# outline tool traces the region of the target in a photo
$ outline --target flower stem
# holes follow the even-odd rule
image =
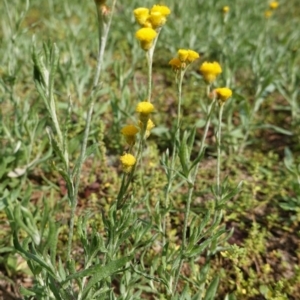
[[[180,136],[180,122],[181,116],[182,94],[182,87],[183,79],[185,71],[181,69],[179,75],[179,80],[177,79],[178,104],[177,109],[177,119],[176,123],[175,134],[173,142],[173,148],[171,162],[170,167],[168,171],[168,181],[167,186],[165,192],[165,209],[169,210],[168,209],[170,204],[170,195],[173,182],[174,178],[174,173],[175,163],[177,152],[177,141],[179,140]],[[163,245],[165,245],[166,241],[167,222],[169,214],[168,213],[164,214],[164,215],[162,227],[163,227]]]
[[[126,175],[124,173],[123,175],[122,182],[117,198],[117,210],[121,209],[123,206],[126,200],[125,194],[127,191],[131,183],[137,166],[141,158],[142,152],[144,146],[146,127],[146,125],[145,125],[142,132],[141,133],[141,137],[139,142],[138,149],[136,157],[136,162],[131,171],[127,177],[127,180],[125,184],[125,179]]]
[[[148,68],[148,78],[147,95],[147,101],[151,102],[152,88],[152,72],[153,58],[154,52],[159,35],[161,29],[158,29],[156,38],[155,39],[152,46],[146,53]]]
[[[222,121],[223,109],[224,105],[222,104],[221,103],[219,110],[218,128],[217,133],[217,201],[219,201],[221,197],[220,176],[221,162],[221,135]]]
[[[174,291],[175,294],[177,287],[182,266],[184,261],[183,257],[187,244],[187,229],[190,211],[191,202],[193,193],[194,191],[194,187],[200,163],[201,162],[198,162],[193,172],[192,179],[192,183],[190,184],[189,185],[187,203],[186,201],[186,206],[184,224],[182,239],[182,242],[180,256],[180,261],[175,278]],[[201,155],[203,151],[210,123],[212,111],[216,101],[215,97],[212,102],[209,106],[207,112],[206,122],[204,132],[202,137],[201,144],[199,152],[199,155]]]
[[[185,214],[184,225],[182,239],[182,243],[180,253],[180,261],[175,278],[174,290],[173,290],[175,294],[177,287],[181,270],[184,261],[183,257],[185,249],[186,249],[187,239],[186,234],[187,236],[187,230],[188,222],[190,211],[190,207],[193,193],[194,189],[194,185],[190,185],[189,187],[188,194],[188,198],[187,198]]]
[[[182,97],[182,87],[183,79],[185,72],[184,70],[181,70],[179,75],[178,88],[178,99],[177,116],[177,120],[176,127],[177,125],[176,132],[176,136],[179,137],[180,131],[179,132],[180,126],[181,113]]]
[[[153,51],[151,51],[152,47],[150,50],[146,52],[147,61],[148,65],[148,80],[147,97],[147,101],[151,102],[152,84],[152,71],[153,55]]]
[[[199,149],[199,154],[201,154],[204,148],[205,144],[205,140],[207,136],[208,131],[210,124],[211,115],[213,110],[213,108],[216,102],[216,101],[215,97],[212,102],[209,106],[207,111],[207,115],[205,127],[201,142],[200,151]]]
[[[58,139],[59,145],[61,145],[62,149],[65,168],[67,171],[68,173],[69,171],[69,157],[68,152],[65,146],[63,135],[62,131],[61,131],[59,123],[56,112],[56,106],[54,96],[52,90],[50,94],[49,92],[49,101],[51,117],[53,123]]]
[[[78,192],[80,180],[80,176],[82,168],[85,158],[87,145],[90,129],[91,122],[94,109],[95,99],[96,101],[95,88],[97,87],[100,77],[103,64],[104,53],[106,45],[108,35],[112,19],[115,6],[117,0],[114,0],[112,5],[111,12],[109,18],[107,22],[104,20],[104,16],[101,15],[101,12],[98,8],[98,16],[99,38],[99,48],[97,66],[92,88],[90,92],[90,96],[88,97],[88,101],[90,101],[90,106],[87,115],[86,122],[79,160],[78,167],[79,168],[75,169],[73,180],[74,184],[74,188],[73,192],[70,196],[71,206],[71,214],[69,230],[69,234],[67,250],[67,259],[70,260],[71,256],[72,241],[73,237],[75,215],[78,199]]]

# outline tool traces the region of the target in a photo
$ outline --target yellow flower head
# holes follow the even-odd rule
[[[272,1],[269,5],[270,9],[273,9],[274,10],[278,8],[279,4],[277,1]]]
[[[200,72],[202,75],[205,81],[210,84],[215,81],[216,77],[223,72],[222,71],[220,64],[216,62],[211,63],[207,62],[204,62],[200,67]]]
[[[229,6],[224,6],[222,9],[223,13],[225,14],[229,12],[230,8]]]
[[[126,126],[122,128],[121,132],[123,135],[132,136],[136,135],[138,132],[139,131],[137,127],[133,125],[126,125]]]
[[[134,13],[135,18],[138,23],[142,26],[144,26],[146,23],[149,16],[149,9],[147,8],[142,7],[138,8],[133,11]]]
[[[149,118],[150,112],[151,114],[154,110],[154,105],[147,101],[144,101],[139,103],[138,104],[136,107],[136,112],[140,113],[140,117],[139,118],[142,123],[143,123],[145,127],[147,123],[150,117]]]
[[[150,49],[152,46],[153,40],[156,38],[157,34],[155,30],[151,28],[140,28],[136,33],[136,38],[140,41],[142,49],[146,51]]]
[[[121,129],[121,133],[123,134],[125,138],[127,143],[130,145],[134,145],[135,143],[135,136],[139,131],[139,130],[136,126],[132,125],[127,125]]]
[[[161,15],[166,17],[167,16],[171,13],[170,9],[166,6],[160,5],[154,5],[151,9],[150,14],[154,13],[155,12],[159,12]]]
[[[232,95],[232,90],[228,88],[224,87],[225,88],[218,88],[214,90],[214,92],[216,96],[219,101],[220,105],[224,104]]]
[[[200,57],[198,53],[192,50],[180,49],[178,51],[178,57],[181,62],[185,62],[190,63],[199,58]]]
[[[179,58],[174,58],[169,61],[169,65],[171,65],[174,71],[180,70],[181,66],[182,68],[182,63]]]
[[[188,54],[187,61],[190,62],[190,63],[194,61],[200,57],[198,53],[192,50],[188,50]]]
[[[179,49],[178,52],[178,57],[181,62],[185,62],[187,60],[188,56],[189,55],[188,50],[184,49]]]
[[[120,160],[123,168],[123,170],[125,173],[129,173],[132,169],[136,162],[136,158],[131,154],[127,154],[127,153],[120,157]]]
[[[153,28],[155,29],[163,26],[166,22],[166,17],[170,14],[170,10],[167,6],[155,5],[151,8],[150,13],[148,20]]]
[[[150,16],[149,16],[148,20],[150,23],[152,27],[152,28],[156,28],[161,27],[166,23],[166,17],[164,16],[159,12],[151,12]]]
[[[147,101],[145,101],[138,103],[138,105],[136,107],[136,112],[138,112],[142,114],[149,114],[153,112],[154,111],[154,107],[153,104]]]
[[[265,18],[269,19],[267,18],[270,18],[272,15],[272,11],[271,10],[267,10],[267,12],[266,10],[264,14]]]
[[[146,130],[150,132],[155,126],[155,125],[150,118],[147,123],[147,125]]]
[[[151,131],[155,126],[155,125],[152,121],[151,119],[148,119],[146,127],[145,136],[145,138],[148,138],[150,135]],[[144,126],[142,122],[143,121],[139,121],[139,126],[141,129],[142,130],[143,130],[143,126]]]
[[[136,38],[140,41],[142,41],[151,42],[157,35],[156,31],[151,28],[140,28],[136,33]]]

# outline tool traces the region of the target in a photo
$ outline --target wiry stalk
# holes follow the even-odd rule
[[[184,261],[183,256],[185,250],[187,246],[187,230],[191,204],[193,192],[194,192],[194,187],[200,163],[201,162],[198,162],[193,172],[192,178],[192,182],[189,186],[188,191],[188,195],[186,205],[184,224],[182,239],[182,242],[180,256],[181,256],[179,266],[176,274],[174,287],[173,291],[176,292],[177,287],[181,270]],[[199,155],[201,155],[204,149],[206,139],[210,123],[211,115],[216,101],[215,97],[212,102],[209,106],[208,108],[205,127],[201,142],[199,153]]]
[[[97,7],[98,16],[99,36],[99,48],[97,66],[92,88],[88,100],[90,103],[89,109],[87,115],[86,122],[79,160],[78,167],[75,171],[74,178],[74,191],[71,197],[71,216],[69,230],[69,235],[67,253],[67,257],[70,261],[73,235],[75,214],[78,200],[78,192],[80,180],[80,176],[85,158],[87,145],[90,129],[91,122],[96,98],[96,89],[101,75],[101,71],[103,66],[103,61],[105,48],[114,10],[117,0],[114,0],[112,4],[111,11],[107,21],[105,18],[107,17],[101,9],[100,7]]]
[[[161,28],[160,28],[158,29],[157,30],[157,35],[154,41],[152,46],[146,53],[147,62],[148,66],[148,77],[147,94],[147,101],[151,102],[152,88],[152,72],[153,58],[154,52]]]
[[[176,126],[175,130],[175,134],[173,144],[173,148],[171,161],[170,166],[168,172],[168,181],[167,186],[165,192],[165,209],[168,210],[170,203],[170,195],[173,182],[174,178],[174,174],[175,164],[177,153],[177,141],[179,140],[180,136],[180,122],[181,116],[182,94],[182,87],[183,79],[185,71],[181,68],[179,75],[179,80],[177,77],[177,90],[178,96],[177,117]],[[163,245],[165,245],[166,241],[166,232],[167,228],[168,213],[167,213],[165,214],[164,215],[163,222],[162,227],[163,225]]]
[[[222,193],[221,194],[220,177],[221,159],[221,137],[222,119],[224,105],[222,104],[221,103],[219,110],[218,128],[217,135],[217,201],[219,201]]]

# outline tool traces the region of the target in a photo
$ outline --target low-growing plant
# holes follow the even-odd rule
[[[42,44],[38,34],[30,41],[33,78],[37,93],[26,94],[26,87],[21,95],[16,92],[17,64],[12,67],[12,75],[0,81],[10,99],[16,116],[8,114],[0,128],[5,137],[5,147],[0,160],[1,197],[0,210],[5,212],[6,238],[0,246],[2,257],[1,263],[10,277],[17,278],[19,269],[31,274],[32,284],[20,286],[19,294],[25,299],[188,299],[228,299],[262,297],[266,299],[286,299],[292,293],[297,293],[296,283],[300,273],[294,268],[290,277],[277,280],[270,276],[275,266],[263,260],[265,255],[279,259],[280,250],[270,252],[269,237],[279,227],[276,220],[282,217],[282,211],[294,213],[289,223],[295,229],[299,218],[298,190],[299,170],[289,149],[285,149],[285,164],[291,175],[283,182],[292,182],[293,190],[284,187],[284,191],[271,190],[281,181],[275,174],[275,161],[281,169],[280,154],[253,152],[261,134],[268,130],[286,137],[292,137],[294,128],[272,123],[264,109],[275,93],[281,94],[289,104],[293,127],[297,124],[297,55],[289,55],[290,63],[285,65],[285,51],[294,46],[297,34],[287,37],[285,46],[273,48],[273,19],[279,3],[251,5],[239,1],[231,6],[205,1],[141,7],[133,9],[132,21],[124,12],[130,9],[118,0],[95,0],[99,34],[98,55],[79,51],[83,31],[87,32],[89,21],[71,22],[68,31],[73,38],[56,44],[55,30],[50,33],[50,39]],[[9,4],[4,0],[15,40],[25,32],[21,25],[31,8],[28,0],[23,13],[12,15]],[[11,59],[19,55],[12,39],[5,54]],[[53,29],[55,3],[49,0],[49,28]],[[72,19],[74,7],[65,4],[59,8],[67,18]],[[195,22],[206,28],[199,37],[191,27]],[[200,3],[207,14],[193,14]],[[272,211],[262,220],[260,213],[267,211],[266,206]],[[252,159],[247,160],[248,150],[252,145]],[[279,266],[284,271],[286,262],[282,259]],[[243,19],[235,17],[244,10]],[[261,29],[251,21],[254,16]],[[247,181],[241,193],[242,180]],[[139,3],[133,0],[130,8]],[[119,30],[111,30],[115,23]],[[16,254],[22,257],[21,264]],[[276,204],[270,204],[274,197]]]

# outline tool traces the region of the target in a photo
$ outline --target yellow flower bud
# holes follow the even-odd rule
[[[145,101],[138,103],[138,105],[136,107],[136,112],[140,113],[140,117],[139,118],[142,123],[143,123],[145,127],[150,117],[150,112],[151,114],[154,110],[154,105],[147,101]]]
[[[272,1],[269,5],[270,9],[274,10],[278,8],[279,4],[277,1]]]
[[[191,63],[192,62],[199,58],[200,56],[198,53],[192,50],[188,50],[188,54],[187,61]]]
[[[178,52],[178,57],[181,62],[185,62],[187,59],[189,54],[188,50],[184,49],[179,49]]]
[[[230,8],[229,6],[224,6],[222,9],[223,13],[226,14],[229,12]]]
[[[183,49],[179,49],[177,53],[178,54],[178,58],[177,59],[175,58],[173,59],[168,63],[172,65],[173,69],[185,68],[187,64],[189,64],[200,57],[198,53],[192,50]],[[178,63],[181,62],[180,64]]]
[[[142,26],[144,26],[149,16],[149,9],[147,8],[141,7],[139,8],[138,8],[133,11],[134,13],[135,18],[138,23]]]
[[[166,17],[164,16],[159,12],[151,12],[150,16],[149,16],[148,20],[151,24],[153,28],[155,28],[162,27],[166,22]]]
[[[207,83],[210,84],[215,81],[217,76],[222,73],[222,70],[220,65],[216,62],[211,63],[207,62],[204,62],[200,67],[200,72]]]
[[[169,63],[172,67],[174,71],[180,70],[181,66],[182,68],[182,63],[179,58],[174,58],[170,60]]]
[[[136,158],[131,154],[124,154],[124,155],[120,157],[120,159],[122,166],[123,170],[125,173],[129,173],[132,169],[136,162]]]
[[[266,10],[264,14],[265,18],[269,19],[267,18],[270,18],[272,15],[272,11],[268,10],[267,11]]]
[[[219,101],[219,104],[222,105],[232,96],[232,90],[228,88],[224,87],[225,88],[218,88],[214,90],[214,92],[216,96],[216,97]]]
[[[170,9],[166,6],[160,5],[154,5],[151,9],[150,14],[151,14],[155,12],[158,12],[162,14],[160,15],[167,16],[171,13]]]
[[[155,125],[152,121],[151,119],[148,119],[146,127],[145,136],[145,138],[148,138],[150,135],[151,131],[155,126]],[[140,120],[139,122],[139,126],[141,129],[142,130],[143,130],[143,126],[144,126],[142,122]]]
[[[154,110],[154,108],[153,104],[147,101],[145,101],[138,103],[138,105],[136,107],[136,112],[138,112],[144,114],[149,114],[153,112]]]
[[[150,49],[152,47],[153,41],[156,38],[157,34],[155,30],[151,28],[142,28],[137,31],[135,37],[139,40],[141,44],[141,48],[146,51]]]
[[[126,141],[130,146],[135,144],[136,139],[135,137],[139,130],[136,126],[132,125],[127,125],[121,129],[121,132],[124,136],[126,140]]]

